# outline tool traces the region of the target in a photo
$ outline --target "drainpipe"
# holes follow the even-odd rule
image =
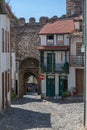
[[[85,49],[84,55],[85,53],[85,58],[84,71],[84,127],[87,128],[87,0],[83,0],[83,41]]]
[[[67,61],[67,51],[65,51],[65,64]]]

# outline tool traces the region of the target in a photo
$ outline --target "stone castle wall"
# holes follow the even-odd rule
[[[84,0],[66,0],[66,13],[68,16],[73,15],[77,15],[82,13],[83,1]]]
[[[49,19],[48,17],[41,17],[38,23],[37,21],[36,23],[35,18],[33,18],[33,17],[29,19],[29,23],[26,23],[24,18],[22,18],[15,20],[11,21],[11,45],[12,50],[16,52],[16,58],[19,60],[23,60],[29,57],[32,57],[39,60],[39,53],[37,49],[37,48],[40,44],[39,34],[38,36],[38,34],[41,29],[46,23],[51,22],[58,20],[58,17],[56,16],[53,17]]]

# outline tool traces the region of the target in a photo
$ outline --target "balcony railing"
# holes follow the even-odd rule
[[[40,67],[40,71],[42,72],[55,73],[69,73],[69,64],[67,62],[63,64],[41,64]]]
[[[70,57],[70,65],[73,66],[84,66],[84,55],[77,56],[73,55],[71,56]]]

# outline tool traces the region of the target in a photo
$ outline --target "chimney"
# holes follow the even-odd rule
[[[5,4],[5,0],[0,0],[0,14],[5,14],[6,12]]]

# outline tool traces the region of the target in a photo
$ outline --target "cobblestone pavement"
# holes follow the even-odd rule
[[[51,101],[43,100],[43,102],[40,98],[40,96],[34,95],[25,95],[24,97],[13,102],[10,108],[3,113],[0,115],[2,115],[0,119],[0,130],[84,130],[82,129],[83,119],[83,103],[81,99],[68,99],[64,101],[60,100],[49,100]]]

